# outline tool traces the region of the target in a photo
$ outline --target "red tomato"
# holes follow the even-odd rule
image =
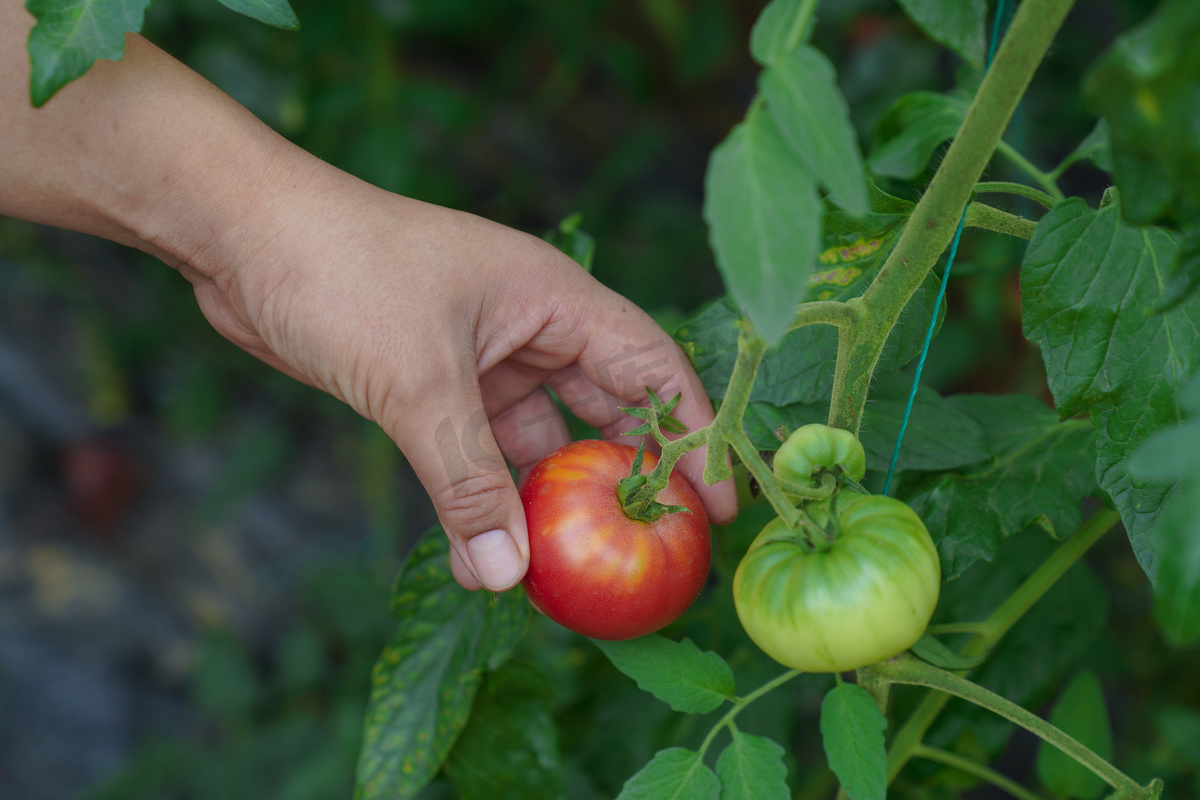
[[[710,568],[711,548],[708,517],[698,496],[682,475],[674,471],[657,500],[666,505],[680,505],[689,510],[667,514],[652,523],[629,519],[622,510],[617,495],[617,481],[629,475],[637,449],[627,445],[595,440],[573,442],[543,459],[528,476],[521,489],[529,531],[530,565],[523,585],[531,600],[543,613],[571,630],[596,639],[624,640],[652,633],[672,622],[690,606],[702,590]],[[658,457],[646,452],[641,472],[648,475]]]

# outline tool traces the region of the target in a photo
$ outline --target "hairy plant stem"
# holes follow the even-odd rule
[[[1033,200],[1048,209],[1053,208],[1057,201],[1048,194],[1032,187],[1017,183],[997,181],[988,181],[975,184],[975,193],[1001,193],[1017,195]]]
[[[848,302],[858,316],[859,324],[841,328],[829,419],[830,425],[858,433],[872,375],[889,334],[903,310],[951,240],[970,195],[1001,140],[1001,136],[1059,27],[1073,4],[1073,0],[1027,0],[1020,5],[954,141],[909,220],[897,244],[865,294]]]
[[[1116,511],[1104,509],[1091,517],[1065,541],[982,622],[973,624],[977,626],[975,634],[960,651],[961,655],[971,657],[982,655],[992,648],[1011,628],[1058,580],[1076,562],[1110,529],[1121,519]],[[949,695],[931,691],[922,700],[898,731],[889,748],[887,766],[888,781],[892,781],[921,745],[926,733],[948,701]]]
[[[1032,237],[1037,225],[1036,221],[1026,219],[978,202],[971,202],[968,208],[965,223],[966,227],[983,229],[1028,240]]]
[[[983,764],[955,753],[920,744],[913,755],[946,765],[1000,788],[1019,800],[1043,800],[1039,796],[1014,781]]]
[[[1042,187],[1052,197],[1057,201],[1063,200],[1064,196],[1056,183],[1055,178],[1039,169],[1014,147],[1001,140],[997,145],[997,151],[1003,155]]]
[[[966,700],[989,710],[1017,724],[1058,748],[1094,773],[1115,789],[1139,796],[1142,787],[1089,748],[1057,727],[1009,700],[961,676],[941,669],[906,653],[875,666],[877,673],[895,683],[928,687]],[[919,746],[914,749],[914,755],[919,750]]]

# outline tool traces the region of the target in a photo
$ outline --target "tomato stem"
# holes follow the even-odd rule
[[[1073,0],[1028,0],[1020,4],[1009,28],[953,142],[911,216],[897,244],[864,294],[845,303],[856,316],[855,324],[841,329],[828,424],[857,434],[874,370],[887,340],[902,311],[952,239],[971,192],[1001,142],[1001,136],[1054,37],[1073,4]],[[1043,186],[1052,197],[1058,187]]]
[[[1057,581],[1077,561],[1109,530],[1120,520],[1119,513],[1105,508],[1091,517],[1074,533],[1060,544],[1056,550],[981,623],[970,623],[977,628],[976,633],[959,652],[964,656],[979,656],[990,650]],[[932,692],[926,695],[898,731],[890,746],[888,756],[888,781],[893,780],[921,744],[926,733],[948,701],[950,695]]]
[[[1018,783],[975,760],[947,751],[921,744],[914,751],[915,756],[940,763],[995,786],[1008,793],[1019,800],[1043,800],[1039,796]]]
[[[733,728],[733,721],[744,709],[760,697],[803,673],[797,670],[790,670],[765,683],[749,694],[742,698],[733,698],[733,705],[712,728],[706,736],[699,749],[699,755],[703,756],[721,729],[727,726]]]
[[[905,653],[869,668],[893,683],[928,687],[964,699],[990,711],[1022,727],[1056,747],[1093,772],[1116,790],[1125,792],[1129,798],[1150,797],[1150,787],[1142,787],[1099,755],[1056,726],[1009,700],[959,675],[948,672]],[[912,752],[916,754],[921,745],[917,745]]]

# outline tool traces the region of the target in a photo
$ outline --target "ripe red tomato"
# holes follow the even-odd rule
[[[711,546],[708,517],[699,498],[681,473],[672,472],[667,487],[656,498],[663,504],[684,506],[687,510],[667,514],[652,523],[627,518],[617,497],[617,482],[630,474],[637,448],[612,442],[585,440],[566,445],[539,462],[520,488],[529,529],[530,566],[523,584],[530,599],[543,613],[571,630],[596,639],[624,640],[652,633],[672,622],[690,606],[702,589],[710,568]],[[646,452],[641,472],[648,475],[658,458]]]

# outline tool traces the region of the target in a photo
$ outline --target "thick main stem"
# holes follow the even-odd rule
[[[946,156],[912,215],[898,243],[865,294],[850,304],[861,305],[866,314],[865,324],[856,327],[851,335],[843,336],[836,366],[829,424],[858,433],[873,371],[889,334],[904,308],[951,240],[971,192],[1001,140],[1001,136],[1051,42],[1073,4],[1073,0],[1027,0],[1020,5],[1007,34]]]

